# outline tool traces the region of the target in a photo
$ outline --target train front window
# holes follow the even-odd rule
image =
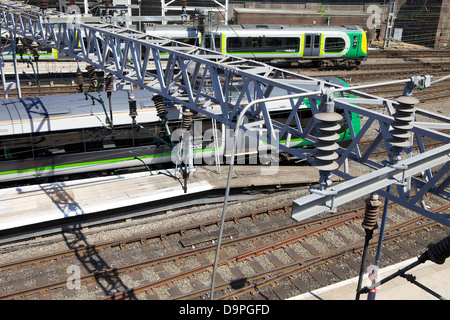
[[[324,51],[325,53],[329,53],[331,52],[335,53],[343,51],[345,48],[345,41],[343,38],[337,37],[327,37],[325,40]]]
[[[358,38],[359,37],[355,36],[353,38],[353,49],[356,49],[357,47]]]

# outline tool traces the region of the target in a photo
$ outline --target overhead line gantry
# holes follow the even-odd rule
[[[301,138],[314,143],[318,151],[313,152],[314,159],[326,158],[335,152],[340,156],[335,161],[339,169],[349,159],[365,165],[371,169],[371,173],[358,177],[351,176],[347,170],[336,169],[334,165],[321,167],[317,162],[322,181],[321,188],[311,188],[312,194],[294,201],[292,217],[301,220],[370,193],[375,192],[412,210],[450,227],[448,216],[434,213],[420,204],[428,192],[450,199],[447,189],[450,182],[450,136],[434,129],[450,129],[450,119],[421,109],[416,105],[390,100],[358,91],[362,87],[346,87],[327,81],[308,77],[261,63],[158,37],[77,15],[64,14],[51,9],[42,9],[16,1],[0,0],[0,27],[10,34],[28,39],[49,47],[135,85],[191,110],[213,118],[231,128],[236,128],[234,120],[248,103],[255,104],[245,113],[250,122],[238,128],[245,132],[267,130],[266,141],[279,149],[301,159],[312,160],[309,150],[290,148],[276,138],[288,134],[293,138]],[[347,148],[340,147],[327,153],[320,137],[311,135],[311,130],[318,125],[325,131],[334,126],[321,123],[327,122],[335,108],[342,109],[353,140]],[[271,119],[266,102],[279,99],[289,99],[292,110],[284,124]],[[433,85],[431,76],[417,76],[409,79],[387,82],[382,84],[406,83],[404,97],[411,97],[414,87]],[[330,113],[326,117],[316,116],[302,129],[298,112],[304,97],[309,97],[312,114]],[[379,132],[375,140],[363,154],[358,144],[374,123],[379,123]],[[369,158],[380,143],[388,149],[386,162],[378,162]],[[368,120],[358,133],[352,125],[351,116],[352,111]],[[444,145],[428,151],[424,147],[424,138],[436,140]],[[233,102],[228,98],[236,81],[243,85],[239,95]],[[383,114],[369,110],[356,104],[384,106],[388,114]],[[419,147],[419,154],[412,154],[412,143],[400,143],[398,139],[412,142],[414,136]],[[433,122],[414,123],[414,114],[432,118]],[[330,172],[346,181],[330,186]],[[401,115],[405,109],[411,110],[407,123],[403,127]],[[397,186],[396,194],[382,190],[392,184]],[[410,185],[416,186],[417,194],[410,199]],[[220,105],[220,113],[212,112],[212,104]],[[314,85],[319,90],[311,91],[304,87]],[[401,156],[403,150],[408,157],[402,161]],[[344,98],[344,92],[353,96]]]

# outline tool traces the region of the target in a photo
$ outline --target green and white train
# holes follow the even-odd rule
[[[199,32],[198,28],[176,25],[170,26],[154,26],[146,27],[146,33],[150,35],[164,37],[174,40],[212,49],[222,53],[245,58],[268,61],[278,59],[311,60],[322,65],[356,65],[367,58],[368,47],[366,34],[362,27],[358,26],[294,26],[272,25],[227,25],[215,27],[212,31]]]
[[[0,182],[9,184],[21,180],[32,180],[51,177],[91,173],[112,174],[117,170],[145,165],[149,166],[174,163],[173,155],[179,139],[173,134],[183,126],[183,108],[166,102],[167,126],[162,123],[152,98],[153,94],[145,90],[138,90],[133,92],[137,113],[135,125],[130,117],[129,95],[127,91],[112,92],[111,102],[113,118],[111,122],[107,94],[100,92],[95,104],[83,94],[0,100]],[[221,162],[231,153],[230,148],[233,134],[222,125],[214,126],[211,119],[199,114],[192,118],[193,148],[194,164],[207,163],[216,160],[216,152]],[[267,107],[273,120],[284,123],[292,109],[291,103],[287,100],[268,103]],[[248,148],[244,147],[241,153],[253,157],[259,153],[267,154],[270,147],[258,136],[257,141]],[[298,111],[302,127],[306,126],[312,116],[308,101],[306,97]],[[287,142],[288,137],[279,137],[280,142],[291,147],[310,147],[312,142],[294,137]],[[340,140],[350,140],[351,136],[345,120],[341,123]],[[360,125],[359,114],[352,114],[352,123],[357,135]],[[220,107],[212,105],[209,112],[220,112]],[[340,79],[327,79],[341,85],[346,85]],[[173,136],[169,138],[167,128]]]

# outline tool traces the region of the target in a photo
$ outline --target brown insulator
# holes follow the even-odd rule
[[[337,131],[342,127],[337,123],[344,118],[339,114],[335,112],[322,112],[312,116],[319,122],[316,126],[317,132],[315,136],[318,140],[314,145],[315,149],[314,156],[314,160],[310,163],[316,169],[324,171],[330,171],[338,169],[338,163],[334,160],[338,160],[338,155],[335,151],[340,147],[336,142],[340,137]]]
[[[135,99],[131,98],[128,100],[129,104],[129,115],[132,119],[134,123],[135,121],[135,119],[138,114],[137,111],[137,101]]]
[[[37,62],[39,59],[39,45],[35,42],[34,41],[31,45],[31,52],[33,56],[35,61]]]
[[[24,46],[21,40],[19,38],[16,46],[17,54],[18,54],[22,57],[25,51],[24,50]]]
[[[163,99],[164,98],[160,95],[154,95],[152,99],[155,105],[157,112],[157,114],[161,119],[165,117],[167,113],[166,108]]]
[[[75,6],[76,4],[76,0],[69,0],[69,5],[71,6]]]
[[[430,260],[438,264],[443,264],[445,261],[450,255],[450,236],[447,236],[447,237],[437,243],[428,245],[428,249],[426,253],[426,254]]]
[[[91,81],[96,80],[97,80],[97,76],[96,74],[93,66],[90,65],[86,67],[86,69],[88,73],[88,77],[89,77]]]
[[[37,5],[40,9],[44,10],[48,9],[48,0],[37,0]]]
[[[113,77],[111,73],[109,73],[105,78],[105,90],[106,92],[111,93],[113,90]]]
[[[184,8],[187,7],[187,2],[189,1],[185,0],[180,0],[181,6],[182,7]]]
[[[77,70],[76,75],[77,84],[79,88],[80,93],[82,90],[83,84],[84,86],[83,79],[83,75],[81,71],[78,66]]]
[[[103,3],[106,8],[109,8],[111,5],[111,0],[103,0]]]
[[[377,222],[377,221],[379,210],[378,210],[382,202],[378,200],[378,196],[372,193],[371,197],[366,200],[366,208],[365,212],[364,221],[363,220],[362,225],[365,229],[369,230],[373,230],[377,228],[378,227]]]
[[[95,88],[97,88],[98,82],[97,75],[95,71],[93,66],[90,65],[86,67],[87,73],[88,71],[88,76],[91,82],[91,85]]]
[[[182,124],[182,128],[187,131],[190,131],[191,127],[192,119],[193,114],[188,110],[183,112]]]

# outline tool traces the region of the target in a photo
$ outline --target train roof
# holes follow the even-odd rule
[[[105,112],[109,115],[109,104],[106,92],[89,93],[89,96],[100,99],[104,102],[104,106],[97,101],[93,102],[91,98],[82,93],[66,95],[25,98],[5,99],[0,100],[0,136],[56,131],[86,128],[105,127],[107,122]],[[137,109],[138,115],[136,120],[141,123],[155,122],[160,121],[152,100],[153,93],[147,90],[134,90],[133,95],[137,102]],[[129,114],[129,92],[124,90],[112,92],[111,99],[114,125],[132,124]],[[266,104],[271,111],[292,109],[287,99],[285,102],[274,102]],[[177,120],[181,119],[181,107],[167,107],[168,119]],[[303,84],[298,84],[298,86],[311,91],[316,91],[319,87],[319,83]],[[346,85],[337,78],[328,78],[324,80],[340,85]],[[235,87],[238,91],[232,93],[232,100],[238,99],[240,87],[237,83]],[[221,108],[217,105],[211,107],[211,112],[215,112]],[[273,95],[286,95],[285,91]],[[250,84],[249,91],[254,90]],[[296,85],[294,81],[291,85]]]
[[[257,29],[258,30],[276,30],[297,31],[303,31],[308,32],[314,29],[314,31],[356,31],[361,30],[362,27],[356,25],[344,26],[328,26],[306,25],[287,25],[265,24],[244,24],[240,25],[221,26],[217,28],[220,30],[223,29],[239,29],[246,30],[248,29],[253,30]]]
[[[75,128],[100,127],[105,126],[106,115],[102,104],[97,101],[93,102],[91,98],[86,99],[85,94],[79,93],[77,94],[26,98],[4,99],[0,100],[0,135],[22,134],[33,132],[42,132],[64,130]],[[117,91],[112,93],[112,109],[114,113],[114,122],[118,124],[131,123],[131,119],[129,116],[129,105],[128,103],[129,95],[127,91]],[[137,101],[138,111],[148,109],[154,111],[152,98],[153,94],[146,90],[133,91],[134,96]],[[103,100],[106,111],[109,113],[109,105],[106,92],[98,93],[88,93],[93,97]],[[153,113],[156,121],[156,112]]]
[[[328,32],[332,31],[349,32],[361,31],[363,28],[357,25],[337,26],[321,26],[313,25],[309,26],[303,25],[286,25],[264,24],[243,24],[239,25],[222,25],[213,27],[209,30],[212,32],[221,33],[237,32],[242,31],[242,32],[263,31],[265,30],[270,31],[300,32]],[[149,35],[153,32],[161,33],[168,32],[168,34],[176,37],[183,35],[196,38],[197,32],[196,28],[192,26],[172,25],[167,26],[152,26],[146,27],[146,31]]]

